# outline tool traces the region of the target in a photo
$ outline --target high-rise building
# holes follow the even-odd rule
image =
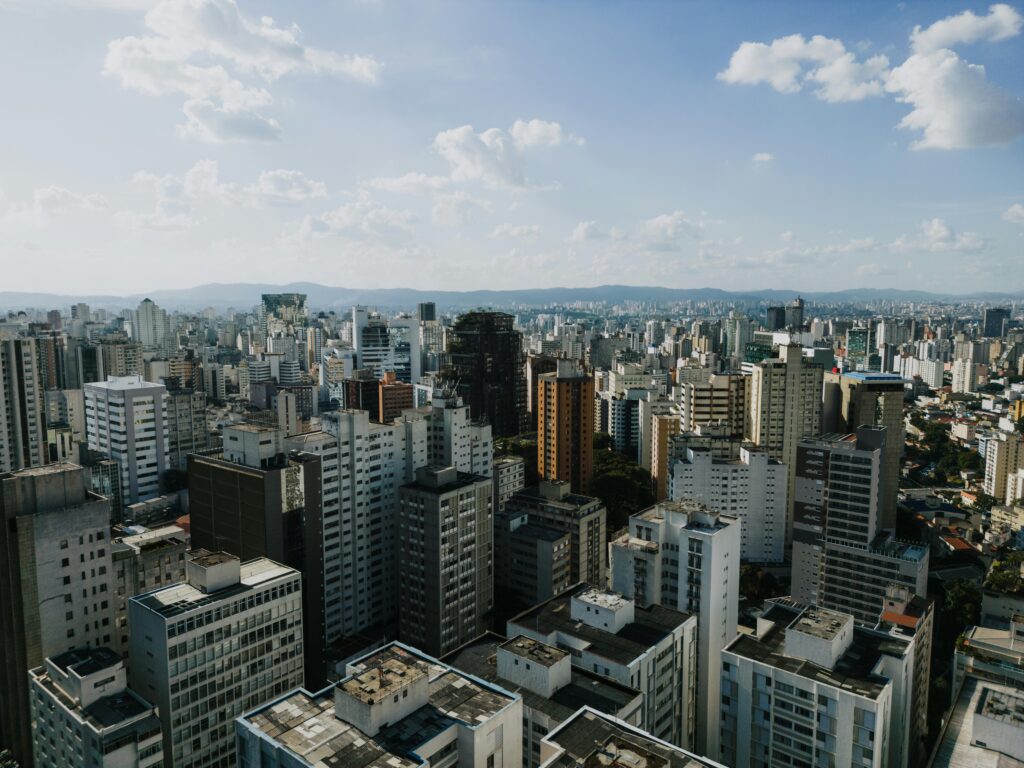
[[[418,320],[422,322],[431,322],[437,320],[436,311],[436,306],[435,302],[422,302],[418,304],[417,311]]]
[[[183,529],[174,524],[114,538],[111,542],[112,587],[111,588],[114,612],[114,637],[109,646],[127,659],[129,653],[128,598],[164,586],[184,581],[186,577],[186,565],[187,538]]]
[[[131,342],[126,339],[110,338],[103,339],[99,345],[102,358],[102,367],[97,378],[90,380],[97,381],[103,381],[102,377],[116,377],[143,376],[144,372],[143,351],[142,344],[138,342]],[[82,384],[88,383],[83,374]]]
[[[123,500],[126,505],[152,498],[160,494],[161,476],[168,467],[167,415],[166,388],[162,385],[145,382],[140,375],[122,377],[108,376],[107,381],[86,384],[84,390],[87,442],[90,449],[104,453],[120,465]]]
[[[680,406],[681,432],[692,432],[699,426],[711,423],[725,424],[730,434],[740,437],[744,434],[750,402],[750,377],[738,374],[720,374],[708,373],[698,379],[684,382],[677,387],[676,399]]]
[[[739,596],[741,524],[738,518],[720,514],[697,501],[662,502],[630,518],[629,531],[611,542],[611,587],[641,605],[659,605],[697,616],[699,672],[697,687],[697,723],[696,752],[717,755],[719,740],[718,710],[721,658],[721,650],[736,636]]]
[[[28,670],[42,665],[45,658],[82,646],[108,646],[113,642],[110,543],[110,505],[106,499],[89,491],[87,472],[75,464],[53,464],[0,475],[0,563],[0,648],[4,649],[0,670],[0,748],[8,748],[22,765],[31,765],[32,747],[29,718]]]
[[[884,487],[886,428],[865,426],[848,435],[828,435],[800,442],[796,467],[796,488],[791,592],[796,600],[853,615],[858,624],[875,627],[883,610],[887,591],[893,583],[905,586],[915,595],[925,596],[928,571],[928,550],[926,546],[901,542],[895,538],[895,531],[882,526],[882,500]]]
[[[132,323],[133,339],[141,344],[144,351],[153,352],[169,355],[174,353],[176,349],[167,313],[147,297],[139,305],[136,311],[132,312]]]
[[[240,564],[238,557],[221,552],[193,550],[187,564],[187,581],[131,598],[129,605],[131,683],[137,692],[158,706],[163,738],[163,765],[169,768],[231,766],[235,764],[234,720],[247,711],[260,707],[303,684],[303,645],[302,576],[296,571],[263,557]]]
[[[529,354],[526,359],[527,401],[527,409],[530,415],[530,429],[536,427],[539,415],[538,406],[538,381],[540,374],[555,373],[557,369],[557,358],[549,355]]]
[[[188,458],[191,542],[193,547],[227,552],[244,560],[265,557],[301,572],[303,579],[306,679],[315,685],[325,681],[324,572],[321,459],[315,454],[285,450],[281,429],[251,424],[237,424],[224,428],[222,453],[191,454]]]
[[[860,372],[837,374],[825,373],[823,427],[826,432],[852,433],[862,426],[877,426],[886,428],[881,517],[881,527],[896,528],[896,504],[905,435],[903,416],[903,406],[905,383],[901,375]]]
[[[30,338],[0,339],[0,472],[7,472],[39,465],[46,463],[48,454],[44,414],[44,400],[39,362],[35,340]]]
[[[384,376],[378,383],[378,412],[375,417],[380,423],[389,423],[402,414],[403,411],[414,407],[414,385],[398,381],[394,372],[386,372]]]
[[[704,664],[697,647],[698,620],[696,616],[658,605],[645,605],[603,588],[579,584],[508,621],[506,634],[513,639],[520,636],[569,652],[572,666],[593,672],[641,692],[642,704],[634,723],[648,730],[657,737],[677,745],[690,748],[698,739],[698,658]]]
[[[787,503],[787,468],[779,462],[769,458],[765,452],[748,445],[741,448],[739,459],[718,459],[709,449],[687,448],[685,455],[671,464],[670,500],[698,500],[715,511],[739,518],[741,522],[741,559],[757,563],[779,563],[784,559],[785,530]]]
[[[492,480],[494,485],[494,494],[492,506],[494,514],[497,515],[504,511],[506,503],[511,496],[525,488],[525,461],[522,457],[509,454],[494,457],[493,462]]]
[[[585,494],[589,493],[593,470],[594,403],[593,379],[583,372],[576,360],[558,360],[556,372],[543,374],[538,377],[538,475],[547,480],[569,482],[573,493]]]
[[[983,484],[984,492],[1000,502],[1011,503],[1020,497],[1016,493],[1016,481],[1019,470],[1024,469],[1024,436],[1016,433],[1000,432],[985,443],[984,455],[985,461],[985,474]]]
[[[167,464],[169,468],[183,471],[187,470],[187,454],[205,451],[209,445],[209,434],[206,418],[206,396],[205,392],[184,388],[170,388],[167,393],[166,402]]]
[[[750,388],[750,408],[745,437],[767,453],[769,458],[782,462],[788,467],[787,497],[790,501],[787,513],[786,539],[788,551],[792,536],[792,502],[794,498],[795,462],[798,442],[806,437],[818,436],[821,432],[822,411],[823,367],[804,356],[800,345],[791,344],[779,347],[779,358],[768,358],[753,366]]]
[[[460,316],[450,331],[448,355],[450,355],[452,377],[464,402],[469,405],[474,420],[485,420],[491,425],[495,437],[517,435],[527,430],[526,387],[522,334],[514,328],[514,316],[499,312],[473,311]]]
[[[542,481],[536,486],[526,488],[516,493],[507,500],[502,514],[506,520],[526,515],[529,522],[570,534],[571,550],[571,562],[570,583],[582,582],[596,586],[605,585],[607,576],[607,548],[606,543],[607,511],[603,502],[598,498],[572,493],[569,483]]]
[[[914,662],[914,642],[887,633],[856,627],[851,615],[802,605],[783,598],[768,602],[753,634],[740,634],[723,652],[715,673],[721,675],[721,697],[713,704],[720,710],[721,736],[721,761],[729,766],[782,765],[834,766],[862,766],[869,768],[907,765]]]
[[[982,326],[982,335],[987,338],[1000,338],[1006,335],[1006,330],[1010,320],[1010,310],[1007,308],[992,307],[983,309]]]
[[[512,614],[545,601],[569,588],[573,582],[570,578],[571,568],[571,538],[567,532],[535,523],[530,523],[528,514],[514,516],[496,515],[493,534],[495,571],[499,576],[495,581],[495,614],[497,623]]]
[[[68,387],[66,337],[58,330],[48,330],[41,329],[33,331],[32,336],[35,340],[38,354],[38,361],[41,386],[44,391],[64,389]]]
[[[399,605],[399,635],[402,640],[435,655],[444,655],[486,631],[494,600],[494,576],[492,484],[489,478],[459,472],[453,467],[426,466],[418,469],[415,481],[400,488],[398,524],[398,575],[401,598]]]
[[[156,768],[163,764],[163,742],[160,721],[155,707],[129,687],[124,662],[118,654],[106,648],[80,648],[55,655],[30,672],[35,766],[61,768]]]
[[[237,764],[246,768],[276,768],[280,766],[352,766],[404,768],[419,766],[472,766],[482,768],[517,768],[523,764],[522,698],[501,687],[465,673],[402,643],[391,643],[348,665],[343,679],[316,694],[302,688],[255,708],[236,721]]]

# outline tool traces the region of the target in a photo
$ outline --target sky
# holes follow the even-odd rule
[[[0,0],[0,290],[88,294],[124,294],[218,282],[313,282],[355,288],[496,289],[615,284],[817,291],[867,287],[915,288],[950,293],[1024,288],[1024,5],[935,2],[497,2],[382,0],[271,2],[260,0]]]

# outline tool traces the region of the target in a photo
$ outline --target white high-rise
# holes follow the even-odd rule
[[[168,467],[167,459],[168,445],[166,425],[166,388],[162,385],[145,382],[140,375],[120,377],[108,377],[107,381],[86,384],[84,388],[87,442],[90,449],[103,452],[120,464],[122,493],[125,505],[159,496],[161,475]]]
[[[142,301],[132,315],[133,338],[142,344],[144,351],[166,355],[174,352],[177,345],[173,343],[169,320],[166,311],[147,298]]]
[[[719,741],[718,709],[721,661],[721,651],[737,634],[741,540],[740,519],[713,511],[700,502],[662,502],[630,518],[628,532],[611,542],[611,587],[641,605],[661,605],[697,616],[699,666],[696,751],[702,754],[717,754]]]
[[[44,399],[37,352],[36,340],[28,338],[0,339],[0,473],[41,465],[47,461],[47,443],[44,425]]]

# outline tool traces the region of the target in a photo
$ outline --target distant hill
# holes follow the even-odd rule
[[[988,292],[965,295],[939,294],[916,290],[863,288],[832,292],[801,292],[781,289],[735,292],[714,288],[672,288],[645,286],[608,285],[578,288],[562,287],[539,289],[450,291],[401,288],[363,289],[327,286],[309,281],[282,285],[251,283],[210,283],[187,289],[158,289],[148,293],[122,296],[102,295],[68,295],[22,292],[0,292],[0,310],[64,308],[80,301],[94,307],[115,310],[134,306],[146,296],[165,308],[192,311],[208,307],[246,309],[258,304],[262,293],[297,292],[308,294],[308,307],[315,310],[346,310],[356,303],[390,309],[408,309],[423,301],[434,301],[443,308],[461,309],[485,306],[538,306],[576,302],[640,302],[709,301],[747,303],[790,300],[800,295],[810,302],[827,303],[868,303],[882,301],[913,301],[917,302],[960,301],[1010,302],[1024,300],[1024,291],[1013,293]]]

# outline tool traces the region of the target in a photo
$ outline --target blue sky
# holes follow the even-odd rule
[[[396,0],[274,3],[245,0],[0,0],[0,60],[5,109],[0,125],[0,261],[3,289],[69,292],[135,292],[215,281],[314,281],[351,287],[500,288],[627,283],[686,287],[830,289],[897,286],[952,292],[1024,289],[1024,7],[955,3],[400,2]]]

